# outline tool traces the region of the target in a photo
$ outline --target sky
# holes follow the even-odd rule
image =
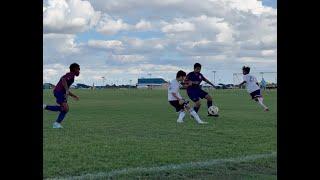
[[[131,79],[132,84],[137,83],[137,78],[158,77],[168,80],[174,79],[177,71],[182,70],[190,73],[193,69],[193,64],[197,62],[202,63],[202,74],[213,82],[215,70],[215,83],[231,83],[240,78],[238,74],[235,78],[232,73],[241,73],[241,67],[245,65],[251,67],[251,72],[260,80],[262,76],[259,72],[277,72],[277,0],[271,0],[145,0],[44,0],[43,13],[43,81],[56,84],[62,75],[66,73],[70,64],[76,61],[81,67],[80,76],[76,78],[75,82],[80,83],[100,85],[104,82],[110,84],[129,84]],[[276,73],[265,73],[264,77],[268,82],[276,81]]]

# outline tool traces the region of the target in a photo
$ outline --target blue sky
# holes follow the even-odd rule
[[[148,77],[149,72],[154,77],[161,77],[167,80],[173,79],[178,70],[192,71],[193,63],[198,62],[203,65],[203,73],[210,80],[213,76],[212,71],[216,70],[216,81],[223,83],[234,83],[233,73],[241,72],[242,65],[248,65],[252,67],[252,73],[261,78],[260,72],[277,72],[277,38],[276,33],[277,1],[271,0],[258,1],[254,0],[204,0],[200,3],[195,0],[186,1],[178,0],[164,0],[160,1],[146,0],[133,1],[129,0],[49,0],[44,2],[44,54],[43,81],[54,83],[68,70],[68,65],[73,62],[78,62],[81,66],[81,74],[76,82],[90,84],[102,84],[102,77],[106,77],[106,83],[126,84],[130,82],[136,83],[138,77]],[[265,75],[266,81],[275,81],[276,74]]]
[[[269,6],[275,8],[277,8],[277,0],[263,0],[262,3],[263,1],[263,5]]]

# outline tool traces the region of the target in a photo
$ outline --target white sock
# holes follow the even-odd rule
[[[179,118],[177,119],[182,120],[183,120],[183,119],[185,116],[185,112],[183,111],[182,110],[179,114]]]
[[[264,109],[268,109],[267,108],[263,103],[263,98],[262,97],[258,97],[258,101],[260,105],[264,107]]]
[[[190,110],[190,114],[194,117],[197,122],[201,122],[202,121],[197,113],[192,109]]]

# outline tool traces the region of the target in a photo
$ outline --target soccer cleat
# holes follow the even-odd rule
[[[63,128],[60,123],[56,122],[53,124],[53,128],[56,129]]]
[[[208,124],[208,122],[200,121],[199,120],[198,124]]]
[[[185,122],[181,119],[178,119],[177,122],[178,123],[182,123]]]
[[[43,109],[45,109],[47,105],[45,104],[43,104]]]
[[[269,108],[265,108],[264,111],[269,111]]]

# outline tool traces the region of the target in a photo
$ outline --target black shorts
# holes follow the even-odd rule
[[[262,97],[260,89],[257,90],[251,93],[250,94],[252,98],[253,99],[254,99],[258,97]]]
[[[174,107],[175,107],[177,113],[178,112],[184,109],[184,107],[190,102],[186,101],[182,104],[180,105],[178,100],[173,100],[175,101],[169,101],[170,104]]]
[[[189,88],[191,89],[187,89],[187,93],[189,97],[193,102],[197,102],[201,97],[201,99],[205,98],[206,95],[208,95],[208,93],[200,88]]]

